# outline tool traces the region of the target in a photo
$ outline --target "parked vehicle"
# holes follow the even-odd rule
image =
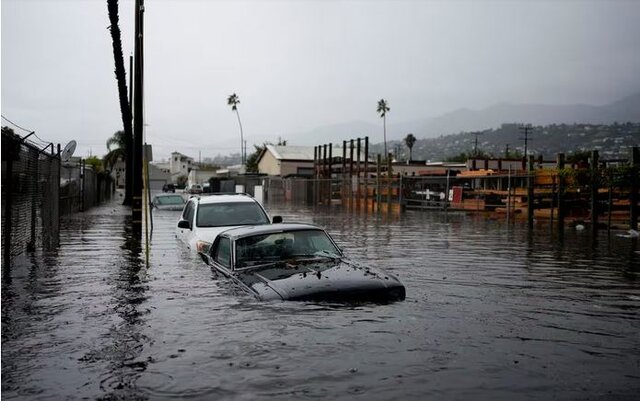
[[[336,302],[345,301],[363,301],[386,302],[405,299],[405,286],[394,276],[372,267],[363,266],[346,258],[330,236],[321,228],[313,225],[289,223],[258,226],[252,226],[229,229],[219,234],[208,252],[199,252],[203,261],[220,273],[235,282],[238,286],[261,300],[303,300]]]
[[[221,232],[233,226],[270,224],[272,220],[262,206],[251,196],[244,194],[211,194],[206,196],[194,196],[187,201],[180,219],[177,224],[176,233],[177,237],[191,249],[197,251],[203,251],[208,250],[212,240]],[[282,222],[281,216],[274,216],[273,223]]]
[[[193,184],[189,186],[188,186],[185,191],[190,194],[201,194],[203,191],[203,189],[201,185],[199,184]]]
[[[174,184],[168,183],[169,184],[164,184],[162,190],[164,192],[168,192],[175,193],[175,190],[176,188]]]
[[[184,198],[179,194],[159,194],[154,196],[151,203],[151,207],[161,210],[183,210],[185,203]]]

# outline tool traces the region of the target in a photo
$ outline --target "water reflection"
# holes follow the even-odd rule
[[[640,316],[640,266],[637,241],[601,234],[594,243],[590,233],[566,229],[563,242],[544,225],[529,232],[525,227],[458,213],[407,213],[401,216],[349,214],[337,210],[296,208],[269,205],[270,213],[283,215],[286,221],[301,221],[323,225],[350,257],[388,270],[399,276],[407,288],[407,300],[389,305],[340,305],[288,302],[260,303],[210,270],[175,239],[174,229],[179,213],[165,212],[155,214],[149,268],[144,263],[141,242],[124,229],[129,214],[114,203],[81,215],[65,217],[58,253],[34,254],[2,277],[2,396],[9,399],[232,399],[236,400],[325,398],[350,400],[362,396],[374,399],[552,399],[635,399],[640,390]]]

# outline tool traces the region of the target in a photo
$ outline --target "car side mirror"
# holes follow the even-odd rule
[[[282,216],[273,216],[272,221],[273,224],[282,223],[283,221],[283,220]]]
[[[202,252],[198,252],[199,255],[205,264],[210,265],[210,260],[209,256]]]
[[[191,225],[189,221],[187,220],[179,220],[178,224],[178,228],[189,229],[191,229]]]

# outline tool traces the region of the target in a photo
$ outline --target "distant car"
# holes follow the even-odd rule
[[[185,200],[181,195],[177,194],[160,194],[155,196],[154,196],[151,203],[152,207],[156,208],[160,210],[183,210],[185,204]]]
[[[185,189],[186,192],[190,194],[201,194],[203,191],[203,189],[201,185],[199,184],[192,184]]]
[[[208,252],[200,252],[203,261],[220,273],[231,279],[241,288],[261,300],[289,300],[337,302],[344,301],[362,301],[385,302],[404,300],[406,295],[405,287],[396,277],[373,267],[361,265],[347,259],[332,239],[322,228],[308,224],[289,223],[258,226],[239,227],[227,230],[219,234]]]
[[[219,233],[233,226],[252,225],[263,225],[281,222],[282,218],[275,215],[272,221],[262,206],[251,196],[244,194],[216,194],[191,197],[186,204],[180,219],[177,224],[176,233],[177,238],[183,242],[192,250],[200,252],[208,250],[212,242]]]
[[[162,190],[164,192],[168,192],[175,193],[175,185],[173,184],[164,184]]]

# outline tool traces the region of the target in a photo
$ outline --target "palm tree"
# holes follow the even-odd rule
[[[111,25],[109,28],[111,33],[115,66],[115,73],[117,82],[122,121],[124,131],[118,131],[123,133],[123,140],[118,149],[126,159],[125,197],[123,203],[125,205],[131,205],[133,188],[133,163],[132,154],[130,151],[133,147],[132,115],[127,90],[126,75],[124,65],[121,38],[121,32],[119,27],[118,6],[118,0],[107,0],[108,12]],[[109,139],[107,147],[109,148]]]
[[[124,159],[126,156],[126,135],[124,131],[121,130],[114,133],[112,137],[107,140],[106,144],[108,152],[103,158],[104,166],[110,170],[115,164],[119,159]]]
[[[406,145],[409,149],[409,161],[413,160],[412,159],[412,149],[416,141],[416,140],[415,136],[411,133],[409,133],[404,139],[404,141]]]
[[[377,111],[380,115],[381,118],[383,118],[383,126],[384,140],[384,144],[385,158],[388,157],[387,149],[386,132],[386,113],[391,110],[390,109],[387,104],[387,101],[381,98],[378,102]]]
[[[227,100],[229,106],[230,105],[232,109],[232,111],[236,112],[240,129],[241,141],[241,158],[243,166],[245,164],[244,145],[243,135],[243,131],[239,114],[237,107],[237,104],[241,103],[240,102],[238,96],[234,92],[233,94],[229,96]]]

